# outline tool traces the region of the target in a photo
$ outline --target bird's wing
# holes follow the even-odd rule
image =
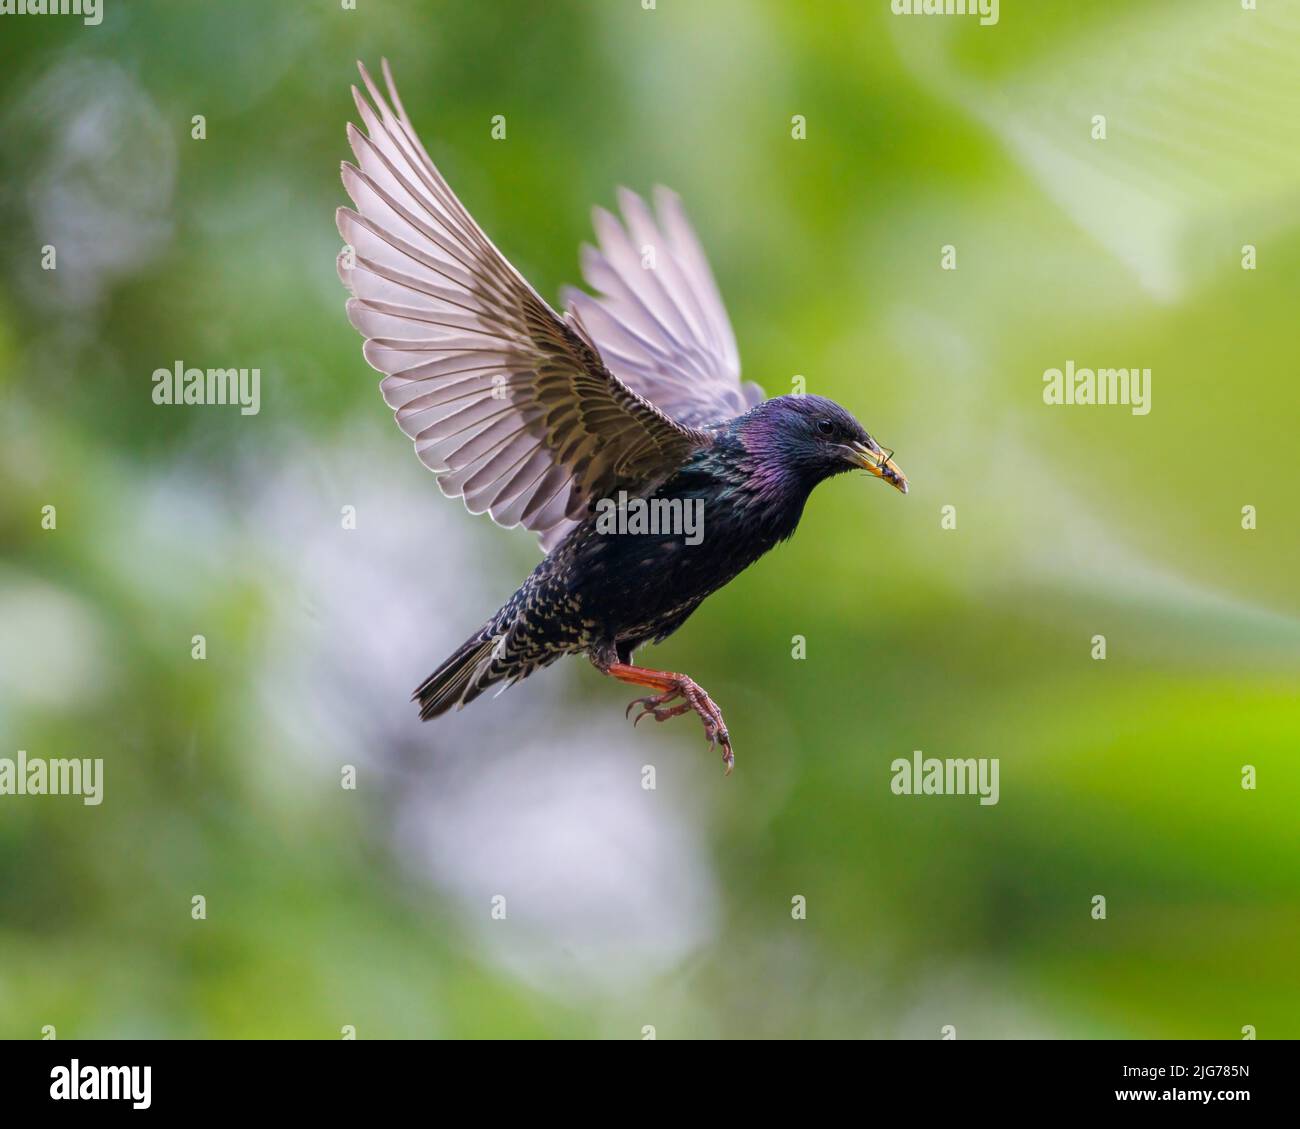
[[[675,419],[697,427],[719,422],[742,413],[765,397],[757,383],[740,381],[740,364],[734,333],[706,258],[676,194],[660,186],[654,192],[657,219],[641,198],[625,188],[618,191],[624,224],[603,208],[595,209],[592,217],[600,248],[582,247],[582,268],[586,283],[600,294],[595,297],[574,289],[565,290],[565,303],[598,347],[603,359],[619,379]]]
[[[359,167],[343,163],[343,181],[356,209],[338,209],[338,230],[347,244],[339,257],[339,275],[354,296],[346,303],[350,321],[365,336],[364,357],[385,376],[380,386],[399,423],[447,496],[461,496],[472,513],[488,512],[502,526],[521,524],[538,533],[549,549],[599,499],[623,489],[639,494],[657,485],[694,450],[709,445],[711,437],[673,419],[614,376],[571,318],[561,319],[492,244],[447,185],[419,141],[402,106],[385,61],[383,71],[391,107],[362,66],[361,74],[373,105],[352,88],[366,134],[349,123],[348,136]]]

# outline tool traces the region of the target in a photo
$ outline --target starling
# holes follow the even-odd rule
[[[363,66],[359,67],[369,100],[352,88],[365,133],[349,123],[348,136],[357,164],[343,162],[342,180],[355,207],[337,211],[337,227],[346,244],[338,259],[350,321],[365,338],[364,357],[380,373],[383,396],[443,492],[506,527],[521,525],[538,534],[545,557],[509,600],[412,694],[425,721],[471,701],[493,684],[515,682],[566,655],[585,654],[600,672],[652,691],[628,706],[660,722],[693,710],[702,720],[710,748],[720,745],[728,774],[735,760],[720,708],[691,677],[633,665],[634,651],[673,634],[705,599],[795,530],[811,490],[829,476],[860,467],[907,493],[907,480],[892,459],[846,409],[810,393],[766,398],[756,383],[742,382],[735,338],[707,261],[675,195],[661,188],[654,192],[655,212],[630,191],[619,191],[623,223],[601,208],[593,212],[599,247],[582,248],[583,275],[596,296],[571,289],[563,294],[564,314],[557,313],[501,254],[453,193],[416,136],[384,62],[385,98]],[[693,531],[685,529],[685,514],[702,520]]]

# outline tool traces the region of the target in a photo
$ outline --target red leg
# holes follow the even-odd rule
[[[628,683],[647,687],[659,691],[658,695],[632,700],[627,711],[638,705],[642,708],[634,723],[638,723],[647,714],[660,722],[693,710],[701,717],[711,750],[717,744],[721,744],[725,771],[729,775],[734,767],[734,756],[725,722],[719,708],[702,688],[686,675],[659,671],[619,662],[606,663],[597,661],[596,665],[604,673]],[[679,705],[669,705],[678,698],[684,699]]]

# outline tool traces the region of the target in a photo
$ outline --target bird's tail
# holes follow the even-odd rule
[[[507,603],[420,685],[411,698],[419,703],[421,720],[429,720],[472,701],[488,688],[499,683],[511,684],[567,654],[577,653],[582,649],[580,635],[551,618],[539,622],[528,610],[539,601],[544,605],[554,604],[556,597],[544,587],[549,581],[540,566]]]
[[[463,644],[428,677],[412,695],[412,700],[419,703],[421,720],[430,720],[452,708],[461,706],[477,697],[483,690],[509,676],[511,672],[493,662],[505,638],[492,632],[495,622],[491,621]]]

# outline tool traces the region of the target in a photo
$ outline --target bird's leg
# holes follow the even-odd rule
[[[604,673],[623,681],[657,690],[659,694],[633,700],[628,706],[627,713],[637,706],[641,707],[634,724],[648,714],[659,723],[692,710],[701,717],[711,750],[717,743],[721,745],[725,771],[729,775],[734,767],[734,754],[721,710],[701,687],[686,675],[649,669],[622,662],[596,661],[595,665]],[[684,700],[679,704],[671,705],[678,697]]]

